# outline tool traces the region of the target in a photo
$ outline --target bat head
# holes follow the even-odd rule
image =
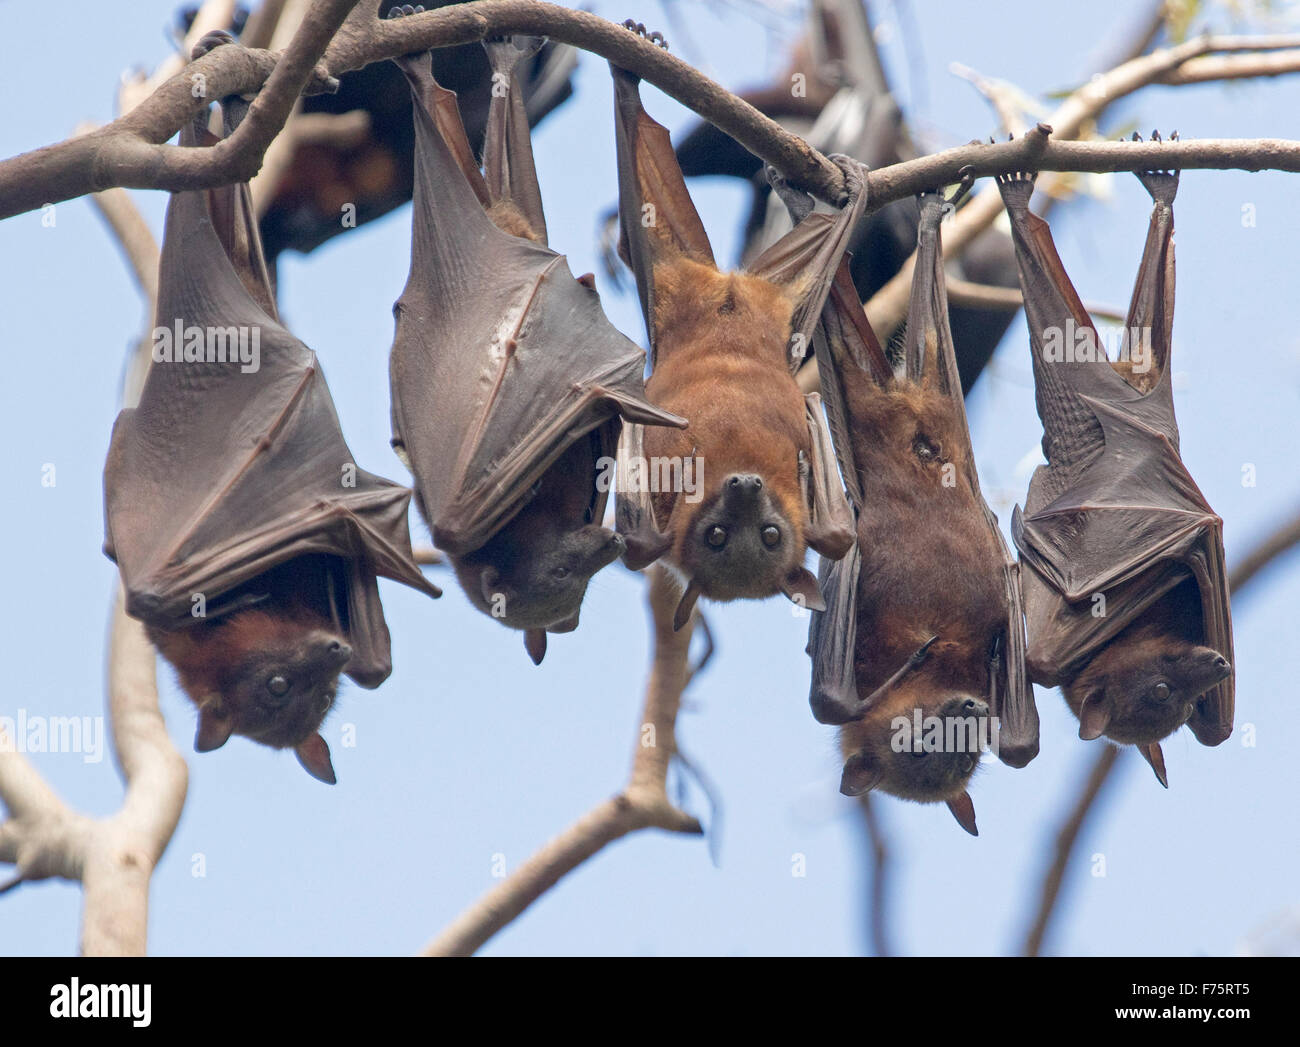
[[[200,710],[195,749],[201,753],[220,747],[235,733],[275,748],[293,747],[303,765],[315,777],[333,784],[334,778],[327,747],[317,733],[335,698],[340,674],[353,652],[343,637],[325,621],[295,608],[292,612],[264,605],[235,613],[226,618],[177,631],[150,630],[151,637],[165,657],[176,667],[183,688]]]
[[[674,544],[675,559],[681,570],[703,594],[718,600],[762,598],[781,591],[792,599],[819,610],[824,608],[815,578],[804,567],[803,520],[787,512],[780,496],[774,496],[770,485],[758,473],[732,473],[723,477],[719,487],[690,513],[677,513],[681,525]]]
[[[1188,721],[1199,697],[1231,674],[1231,663],[1218,650],[1150,629],[1141,629],[1122,635],[1097,654],[1075,678],[1062,686],[1063,693],[1080,722],[1079,736],[1088,741],[1104,735],[1117,743],[1143,745],[1164,739]]]
[[[924,803],[944,802],[965,832],[978,836],[973,803],[966,789],[995,730],[989,705],[983,698],[948,686],[941,686],[934,674],[923,670],[895,684],[886,684],[882,694],[861,719],[847,724],[841,730],[841,747],[846,757],[839,791],[855,797],[876,789],[907,800]]]
[[[524,526],[506,528],[470,557],[451,559],[461,585],[474,606],[513,629],[565,631],[576,623],[591,576],[620,557],[626,545],[620,535],[598,525],[590,524],[567,530],[549,517],[539,514]]]

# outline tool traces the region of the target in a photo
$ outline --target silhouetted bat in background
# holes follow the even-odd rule
[[[414,139],[410,92],[402,73],[388,62],[379,62],[340,75],[338,91],[303,97],[300,108],[304,115],[363,112],[369,120],[358,140],[335,136],[288,139],[292,152],[266,202],[260,225],[266,253],[272,268],[281,250],[309,251],[352,227],[342,222],[342,206],[352,204],[357,227],[382,216],[411,199]],[[471,143],[482,143],[487,119],[492,70],[479,43],[437,49],[433,57],[434,75],[441,84],[459,95],[460,112]],[[578,58],[575,49],[551,41],[520,62],[520,79],[529,123],[535,125],[572,95],[571,77]],[[460,0],[433,0],[423,5],[430,10],[447,6]],[[370,1],[383,14],[392,6],[391,0]]]
[[[172,194],[161,256],[153,357],[138,405],[122,410],[115,425],[105,471],[106,553],[120,565],[128,613],[146,623],[149,637],[178,671],[181,684],[200,711],[196,750],[217,749],[235,732],[276,748],[293,747],[306,770],[323,781],[335,781],[327,746],[317,731],[334,698],[340,670],[368,689],[377,687],[391,672],[390,641],[376,582],[378,574],[438,597],[412,558],[407,519],[410,491],[355,466],[315,355],[279,324],[245,183],[214,190]],[[181,135],[183,146],[217,140],[193,127]]]
[[[739,96],[823,153],[846,153],[873,169],[916,158],[918,154],[881,63],[864,0],[812,0],[807,5],[807,29],[794,43],[788,67],[767,86],[740,92]],[[713,125],[703,121],[682,136],[675,153],[686,177],[718,175],[748,180],[753,189],[753,202],[745,224],[742,263],[755,257],[785,224],[774,220],[779,210],[762,175],[762,161]],[[900,271],[914,249],[918,215],[916,200],[909,197],[869,211],[847,247],[851,254],[850,269],[860,300],[867,301]],[[1014,310],[981,308],[952,304],[949,313],[963,390],[972,388],[1014,318]],[[982,231],[949,270],[975,283],[1012,288],[1018,286],[1015,254],[1009,235],[999,228]]]
[[[661,462],[686,463],[699,486],[691,498],[680,490],[655,490],[618,498],[618,523],[627,540],[629,566],[642,567],[662,556],[685,578],[686,588],[675,617],[680,628],[700,595],[716,600],[762,598],[781,593],[810,607],[823,606],[815,579],[803,565],[806,546],[831,557],[841,557],[852,543],[852,527],[817,395],[804,398],[794,379],[847,240],[866,203],[859,191],[835,217],[811,215],[742,272],[719,272],[702,224],[689,196],[666,131],[641,108],[638,77],[613,66],[619,177],[620,254],[634,272],[649,336],[653,370],[645,388],[654,404],[690,419],[686,429],[626,433],[621,453],[625,462],[639,460],[655,475],[663,475]],[[859,168],[846,158],[842,162],[852,184],[861,187]]]
[[[411,270],[396,309],[396,333],[391,356],[393,443],[414,473],[417,502],[471,602],[509,627],[524,630],[527,651],[539,663],[546,649],[546,633],[573,630],[590,576],[623,553],[623,538],[601,526],[613,463],[622,418],[654,426],[686,424],[647,402],[643,385],[644,353],[608,322],[590,278],[574,278],[563,257],[546,246],[546,230],[515,66],[537,49],[536,39],[522,51],[509,39],[485,42],[495,75],[485,148],[486,180],[476,165],[452,94],[433,80],[428,52],[399,59],[415,98],[416,162]]]
[[[978,727],[991,715],[1000,721],[995,743],[1002,762],[1024,767],[1038,752],[1038,717],[1024,671],[1024,628],[1017,567],[980,492],[948,321],[939,225],[947,204],[937,193],[921,197],[917,260],[901,361],[887,358],[865,316],[845,263],[839,268],[815,343],[832,432],[857,519],[857,544],[841,562],[822,561],[821,577],[828,610],[813,616],[808,647],[813,663],[810,702],[819,722],[842,724],[841,743],[846,758],[840,790],[854,796],[875,788],[915,802],[946,801],[961,826],[976,835],[974,807],[965,788],[980,758]],[[943,733],[941,745],[926,741],[935,722]]]
[[[1034,175],[1003,176],[998,182],[1012,222],[1026,310],[1046,465],[1034,471],[1023,512],[1013,514],[1013,535],[1022,557],[1028,628],[1028,669],[1035,683],[1059,686],[1080,722],[1080,737],[1135,744],[1167,786],[1159,741],[1186,723],[1202,745],[1218,745],[1231,735],[1234,712],[1233,647],[1221,523],[1182,464],[1173,402],[1170,358],[1174,297],[1173,200],[1179,183],[1176,171],[1137,174],[1155,202],[1118,361],[1111,362],[1055,250],[1048,224],[1028,211]]]

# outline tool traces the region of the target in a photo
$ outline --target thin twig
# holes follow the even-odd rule
[[[1106,743],[1091,769],[1083,789],[1070,813],[1057,833],[1053,859],[1044,878],[1036,915],[1026,938],[1024,954],[1028,956],[1039,956],[1043,940],[1054,913],[1061,886],[1079,836],[1092,810],[1094,803],[1108,780],[1121,751],[1118,747]]]

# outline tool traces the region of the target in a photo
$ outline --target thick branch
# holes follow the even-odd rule
[[[669,764],[675,751],[675,723],[682,693],[691,674],[687,656],[696,615],[679,631],[673,630],[672,619],[680,595],[662,566],[649,569],[649,600],[655,639],[653,660],[629,782],[623,792],[597,806],[534,854],[511,875],[462,914],[421,952],[427,956],[471,955],[562,878],[608,844],[638,829],[658,828],[674,832],[701,834],[700,822],[671,805],[665,787]]]
[[[199,59],[127,115],[93,134],[0,162],[0,218],[112,186],[174,190],[199,188],[252,178],[261,165],[266,148],[283,125],[303,87],[328,88],[329,78],[371,63],[421,49],[452,46],[510,32],[545,35],[599,55],[634,72],[704,117],[778,169],[789,181],[834,204],[844,199],[843,174],[826,157],[675,56],[600,16],[533,0],[479,0],[397,20],[378,19],[358,6],[339,28],[339,24],[357,0],[320,0],[278,64],[270,52],[222,46]],[[1192,59],[1221,50],[1284,46],[1291,38],[1242,39],[1206,37],[1129,62],[1082,87],[1052,118],[1059,138],[1073,138],[1084,121],[1115,98],[1167,76]],[[969,164],[981,175],[1008,172],[1024,159],[1014,147],[969,146],[870,173],[868,194],[875,207],[957,179],[957,170]],[[1175,160],[1184,168],[1300,169],[1300,143],[1220,143],[1195,143]],[[206,151],[184,150],[163,144],[210,99],[259,91],[248,116],[233,135]],[[1150,154],[1113,152],[1097,155],[1087,149],[1082,154],[1048,151],[1040,160],[1040,170],[1127,171],[1152,162]],[[194,77],[205,77],[205,93],[195,98]],[[314,62],[337,29],[320,69]],[[1262,61],[1267,55],[1249,54],[1232,57]]]

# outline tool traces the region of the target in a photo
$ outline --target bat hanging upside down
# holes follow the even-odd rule
[[[665,476],[664,462],[677,465],[696,482],[691,492],[680,486],[619,493],[618,524],[628,544],[627,565],[640,569],[662,556],[686,585],[675,619],[680,628],[700,595],[718,601],[784,595],[811,608],[823,606],[815,577],[802,565],[807,547],[838,558],[852,545],[852,527],[817,396],[804,397],[792,375],[809,347],[811,335],[848,238],[865,205],[858,166],[841,157],[852,192],[837,215],[810,214],[744,271],[725,273],[717,269],[705,230],[689,196],[666,130],[643,111],[637,76],[611,65],[615,88],[619,189],[620,253],[635,275],[651,346],[652,372],[645,389],[655,405],[690,420],[685,430],[626,431],[620,451],[620,480],[639,466],[642,476]]]
[[[1118,357],[1111,361],[1058,256],[1047,223],[1028,211],[1035,175],[1017,174],[998,178],[1014,237],[1026,310],[1046,464],[1034,471],[1023,512],[1015,511],[1012,530],[1023,563],[1028,632],[1027,664],[1034,682],[1060,688],[1079,722],[1079,737],[1135,744],[1167,787],[1160,741],[1186,723],[1202,745],[1218,745],[1231,735],[1234,715],[1233,649],[1221,519],[1214,514],[1181,460],[1172,393],[1171,360],[1175,272],[1172,204],[1179,184],[1177,172],[1150,171],[1136,174],[1155,202]]]
[[[817,720],[842,725],[842,792],[853,796],[875,789],[916,802],[945,802],[964,829],[976,835],[975,811],[966,787],[987,745],[1009,766],[1024,767],[1038,752],[1038,717],[1023,669],[1024,629],[1017,569],[979,486],[949,324],[939,229],[947,204],[939,194],[921,196],[917,252],[910,306],[900,361],[887,357],[865,317],[846,264],[841,266],[822,317],[815,347],[834,440],[857,516],[857,544],[839,563],[822,559],[821,578],[828,608],[812,618],[808,650],[813,662],[810,702]]]
[[[335,698],[341,671],[366,688],[376,688],[391,672],[390,640],[375,578],[382,574],[433,596],[440,595],[413,560],[407,522],[411,491],[355,466],[315,355],[279,323],[246,183],[213,190],[173,193],[167,214],[151,364],[137,405],[123,409],[114,427],[105,473],[106,553],[119,564],[128,613],[144,622],[149,639],[176,669],[182,687],[200,711],[195,749],[211,751],[238,733],[275,748],[293,748],[308,773],[331,784],[335,779],[327,744],[318,731]],[[194,125],[180,135],[183,146],[211,145],[216,138]],[[223,103],[228,134],[243,103],[230,98]]]
[[[396,332],[390,360],[394,446],[414,474],[417,504],[473,606],[511,628],[522,630],[530,657],[542,661],[548,634],[574,630],[590,577],[624,553],[623,537],[601,526],[609,491],[600,478],[611,473],[623,420],[654,426],[682,426],[686,421],[650,405],[643,385],[644,353],[608,322],[590,277],[574,278],[563,257],[547,247],[547,231],[516,66],[535,52],[542,40],[508,38],[484,41],[493,75],[482,172],[466,139],[455,95],[434,81],[428,52],[396,59],[409,81],[414,102],[416,151],[411,270],[396,309]],[[390,11],[390,18],[415,12],[409,8]]]

